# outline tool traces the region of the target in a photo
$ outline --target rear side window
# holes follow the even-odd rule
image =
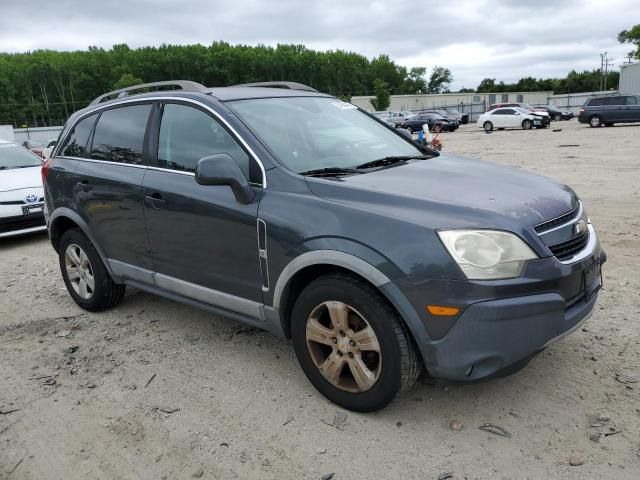
[[[626,105],[637,105],[639,104],[638,99],[638,97],[634,96],[627,96],[626,99]]]
[[[603,99],[601,98],[592,98],[588,103],[589,106],[602,106],[603,104]]]
[[[83,119],[77,123],[66,140],[64,145],[60,151],[60,155],[72,157],[85,157],[88,140],[98,114],[93,114]]]
[[[151,106],[150,104],[143,104],[116,108],[104,111],[101,115],[96,126],[92,144],[91,155],[92,159],[130,164],[142,164],[142,155],[145,132]]]
[[[234,158],[247,178],[250,178],[250,160],[247,154],[224,127],[208,114],[196,108],[178,104],[165,104],[160,129],[158,151],[158,166],[175,170],[194,172],[198,161],[204,157],[224,153],[228,154]]]

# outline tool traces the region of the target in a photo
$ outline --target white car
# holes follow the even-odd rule
[[[44,194],[41,177],[42,159],[23,147],[16,144],[0,140],[0,238],[16,235],[46,230],[43,208],[44,204]]]
[[[57,142],[57,140],[50,140],[47,145],[42,151],[43,157],[46,161],[46,159],[50,158],[52,152]]]
[[[492,110],[485,113],[478,118],[477,125],[481,128],[488,132],[492,131],[495,128],[499,129],[512,128],[520,128],[528,130],[534,127],[539,127],[541,123],[540,117],[532,114],[526,109],[518,107],[505,107]]]

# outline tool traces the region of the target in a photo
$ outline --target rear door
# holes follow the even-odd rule
[[[627,95],[626,98],[626,104],[624,108],[624,120],[628,122],[640,122],[640,97],[633,95]]]
[[[147,245],[142,204],[143,200],[142,182],[146,169],[143,160],[143,152],[146,128],[151,108],[151,102],[112,107],[104,110],[100,113],[89,143],[89,152],[86,159],[79,161],[76,171],[75,202],[85,220],[90,227],[97,242],[110,260],[124,264],[149,269],[151,265],[147,253]]]
[[[153,144],[157,146],[155,166],[151,167],[144,179],[145,213],[147,230],[154,261],[156,284],[160,288],[253,317],[260,316],[259,305],[262,297],[260,269],[257,242],[257,212],[261,190],[262,178],[257,165],[226,127],[210,112],[193,104],[178,102],[166,102],[158,113]],[[195,181],[194,172],[199,158],[225,152],[237,161],[244,174],[256,187],[255,201],[247,205],[238,202],[229,186],[202,186]]]

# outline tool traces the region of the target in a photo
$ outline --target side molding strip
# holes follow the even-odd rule
[[[256,302],[191,283],[172,277],[157,273],[154,276],[157,287],[176,293],[180,295],[200,301],[207,304],[217,306],[225,309],[243,314],[257,319],[264,320],[262,304]]]

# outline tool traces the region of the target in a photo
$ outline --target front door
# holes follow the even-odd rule
[[[257,212],[260,195],[258,191],[254,201],[247,205],[238,202],[229,186],[202,186],[195,181],[194,172],[199,158],[225,152],[235,159],[245,174],[250,179],[250,157],[234,138],[209,112],[192,105],[181,103],[165,103],[159,113],[160,119],[157,135],[156,165],[148,170],[143,182],[144,187],[146,227],[154,263],[156,285],[163,289],[254,317],[258,317],[262,293],[257,240]]]

